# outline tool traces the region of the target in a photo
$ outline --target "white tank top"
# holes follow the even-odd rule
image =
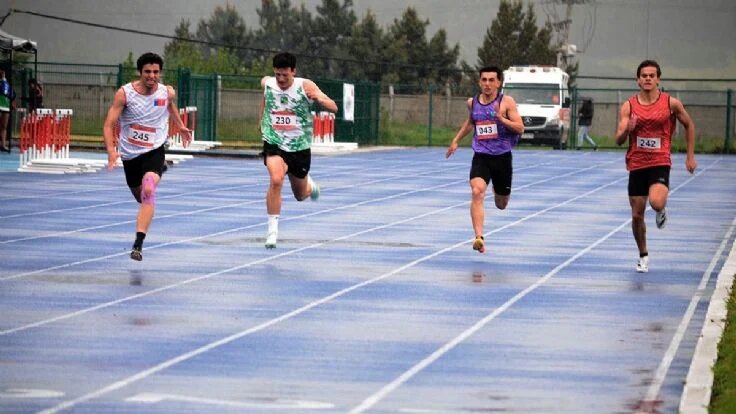
[[[159,83],[157,89],[150,95],[142,95],[135,90],[131,82],[123,86],[126,98],[126,103],[119,120],[120,125],[119,148],[120,155],[123,160],[128,160],[155,149],[164,144],[167,140],[169,124],[168,99],[168,90],[164,84]]]

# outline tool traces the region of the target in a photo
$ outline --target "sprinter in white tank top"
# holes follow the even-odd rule
[[[181,132],[184,147],[191,142],[191,132],[182,121],[175,103],[176,94],[173,88],[160,83],[163,59],[154,53],[145,53],[137,59],[138,79],[120,88],[116,93],[103,127],[103,135],[108,155],[108,169],[112,170],[116,165],[118,158],[122,158],[127,182],[132,194],[140,204],[136,226],[136,238],[130,254],[131,258],[138,261],[142,260],[142,245],[151,223],[155,207],[154,198],[155,190],[165,169],[165,161],[164,144],[168,136],[169,119],[173,120],[173,125]],[[115,132],[115,126],[119,126],[119,132]]]

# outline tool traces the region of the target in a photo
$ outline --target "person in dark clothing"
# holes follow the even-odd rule
[[[28,83],[29,87],[29,93],[28,108],[29,112],[31,112],[38,108],[43,108],[43,87],[35,78],[31,78]]]
[[[592,121],[594,113],[594,106],[591,98],[586,97],[582,99],[582,103],[578,111],[578,126],[577,149],[581,149],[584,138],[596,151],[598,146],[589,134],[590,127],[592,126]]]

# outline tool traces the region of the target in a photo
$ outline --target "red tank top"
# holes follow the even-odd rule
[[[642,105],[638,99],[638,95],[630,96],[629,101],[632,115],[637,117],[636,127],[629,133],[629,148],[626,155],[627,170],[632,171],[657,166],[671,166],[671,139],[676,124],[675,117],[670,107],[670,95],[661,91],[657,101],[649,105]]]

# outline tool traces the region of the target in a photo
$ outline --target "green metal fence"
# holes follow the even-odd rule
[[[467,98],[477,92],[477,86],[466,82],[461,85],[436,85],[427,83],[416,85],[390,85],[359,81],[349,81],[356,86],[355,123],[345,122],[342,115],[342,84],[347,81],[315,79],[320,88],[336,101],[340,109],[336,121],[336,140],[369,145],[447,145],[467,116]],[[179,106],[198,106],[196,139],[258,145],[260,141],[257,125],[258,107],[261,97],[260,76],[208,75],[192,74],[184,70],[164,70],[162,82],[176,86]],[[86,65],[38,62],[38,73],[33,73],[33,64],[16,64],[10,78],[20,97],[19,105],[25,105],[28,96],[27,79],[37,77],[44,86],[44,105],[51,108],[68,108],[74,110],[73,135],[101,136],[102,124],[115,92],[122,84],[136,78],[136,69],[119,65]],[[695,122],[699,151],[734,152],[736,148],[733,137],[735,128],[733,90],[690,90],[689,86],[678,89],[667,89],[669,93],[681,100]],[[591,130],[593,137],[601,142],[603,147],[613,145],[618,109],[623,101],[637,91],[631,88],[605,89],[581,88],[571,90],[571,127],[568,132],[568,149],[577,147],[577,107],[581,96],[593,97],[595,105],[595,115]],[[680,127],[675,134],[675,149],[684,148],[683,132]]]
[[[162,82],[175,86],[177,91],[177,103],[178,107],[197,106],[196,139],[201,140],[218,140],[224,143],[233,142],[257,145],[260,141],[257,125],[259,103],[262,95],[259,76],[209,75],[194,74],[185,69],[163,71]],[[125,83],[134,80],[137,76],[135,68],[121,65],[87,65],[38,62],[38,73],[33,74],[33,66],[20,66],[13,79],[14,85],[23,85],[18,89],[21,107],[26,105],[28,96],[27,83],[31,77],[36,77],[44,86],[44,106],[51,108],[68,108],[74,110],[73,135],[101,136],[103,122],[116,90]],[[362,81],[350,82],[355,85],[355,122],[347,122],[342,117],[343,81],[335,80],[315,80],[322,90],[335,100],[339,109],[336,119],[335,140],[341,142],[356,142],[360,144],[376,144],[379,125],[379,84]]]

